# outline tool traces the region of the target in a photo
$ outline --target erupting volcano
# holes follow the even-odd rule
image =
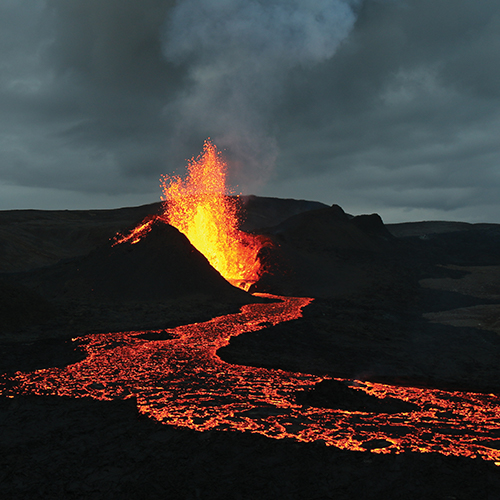
[[[264,243],[262,239],[239,230],[238,227],[241,215],[237,200],[229,195],[226,183],[227,165],[213,143],[209,139],[205,142],[202,154],[197,158],[192,158],[188,165],[188,173],[187,178],[162,176],[161,185],[163,190],[164,212],[159,218],[173,226],[187,236],[193,246],[203,254],[214,268],[228,281],[235,286],[247,290],[259,279],[261,269],[258,254]],[[130,242],[135,244],[150,229],[153,219],[149,218],[139,225],[127,236],[118,238],[116,243]]]
[[[481,458],[500,464],[500,438],[497,431],[500,418],[500,400],[498,395],[416,388],[333,378],[325,375],[315,375],[226,363],[217,354],[218,349],[228,344],[231,337],[260,330],[302,317],[302,309],[315,300],[307,297],[266,296],[270,301],[245,305],[239,313],[223,315],[204,322],[155,331],[130,331],[87,335],[74,339],[87,354],[83,361],[61,368],[40,369],[30,373],[18,372],[4,380],[0,393],[9,397],[25,394],[89,397],[103,400],[136,398],[139,411],[162,423],[199,430],[228,430],[258,433],[276,439],[289,438],[302,442],[321,440],[328,445],[355,451],[371,451],[376,453],[427,452]],[[262,273],[259,252],[267,240],[238,230],[239,214],[237,199],[228,196],[226,184],[226,165],[212,143],[206,140],[201,156],[189,162],[187,178],[163,176],[163,214],[147,218],[126,236],[118,236],[112,245],[135,245],[147,234],[155,235],[155,222],[168,223],[182,232],[226,280],[246,290]],[[371,404],[358,403],[351,408],[324,405],[310,393],[319,386],[348,392],[348,398],[371,397]]]
[[[207,140],[204,145],[203,152],[196,160],[192,159],[188,167],[188,175],[186,179],[163,176],[161,184],[165,203],[165,213],[167,221],[187,236],[190,241],[209,261],[212,266],[230,283],[246,290],[258,280],[260,268],[258,253],[263,244],[257,237],[238,230],[239,212],[236,200],[228,196],[226,184],[227,166],[214,144]]]

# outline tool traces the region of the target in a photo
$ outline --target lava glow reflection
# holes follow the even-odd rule
[[[165,424],[200,430],[228,430],[258,433],[275,439],[290,438],[304,442],[319,440],[338,448],[379,453],[399,453],[404,451],[437,452],[446,455],[477,457],[500,462],[500,398],[493,395],[421,389],[360,382],[356,389],[381,398],[388,396],[417,404],[420,410],[396,414],[356,412],[302,406],[296,403],[294,395],[296,391],[315,385],[324,378],[313,375],[233,365],[223,362],[216,354],[217,349],[228,344],[230,337],[300,317],[302,309],[313,299],[280,297],[280,302],[246,305],[239,313],[219,317],[206,322],[183,326],[160,332],[171,337],[167,340],[146,340],[140,331],[91,335],[76,340],[88,354],[84,361],[62,368],[43,369],[32,373],[17,373],[2,390],[3,395],[11,397],[21,394],[30,394],[87,397],[104,400],[136,397],[140,412]]]

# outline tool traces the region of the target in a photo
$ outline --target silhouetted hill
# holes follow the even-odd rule
[[[266,228],[275,226],[295,215],[312,210],[316,210],[322,208],[327,208],[328,206],[319,202],[305,200],[285,199],[250,195],[238,197],[242,204],[244,216],[240,229],[244,231],[252,231],[261,228]]]
[[[30,286],[48,298],[63,298],[92,300],[110,302],[159,300],[188,295],[205,295],[222,296],[227,298],[246,297],[246,293],[232,286],[214,269],[210,265],[206,258],[192,246],[188,239],[174,227],[158,220],[153,223],[150,231],[139,241],[134,244],[127,242],[115,245],[108,243],[94,250],[87,256],[19,275],[17,280],[26,286]]]
[[[118,232],[135,225],[148,215],[159,213],[160,203],[153,204],[137,207],[108,210],[65,210],[61,211],[25,210],[0,211],[0,272],[11,272],[24,271],[53,264],[62,259],[86,255],[92,250],[106,243]]]
[[[18,272],[54,264],[60,260],[86,255],[99,246],[105,244],[117,233],[134,227],[147,216],[161,213],[162,203],[158,202],[147,205],[109,210],[63,210],[57,211],[35,210],[22,210],[0,211],[0,272]],[[300,200],[288,200],[250,196],[238,197],[245,210],[245,216],[241,228],[246,231],[278,224],[291,216],[304,211],[325,207],[322,203]]]
[[[322,208],[295,215],[274,227],[257,231],[271,238],[275,244],[274,248],[265,255],[270,271],[254,288],[292,295],[309,295],[317,297],[332,297],[355,293],[374,285],[375,280],[379,282],[387,278],[387,258],[397,247],[396,240],[387,230],[379,216],[375,214],[355,217],[349,216],[338,205]]]

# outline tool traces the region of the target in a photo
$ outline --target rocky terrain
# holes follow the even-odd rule
[[[254,290],[316,298],[300,319],[234,338],[219,354],[227,362],[353,378],[425,386],[500,393],[500,225],[432,222],[385,225],[377,214],[352,217],[337,206],[329,207],[313,202],[252,197],[240,199],[248,212],[242,228],[271,238],[275,245],[260,256],[268,272]],[[319,442],[308,444],[274,440],[250,434],[215,432],[200,433],[163,426],[139,416],[134,401],[101,402],[83,399],[26,396],[0,399],[1,498],[298,498],[311,499],[336,498],[500,499],[500,468],[490,462],[430,454],[381,455],[340,451]],[[168,327],[195,322],[237,310],[243,304],[257,299],[227,284],[181,234],[168,226],[157,228],[131,249],[111,245],[111,237],[136,225],[148,215],[158,213],[159,203],[141,207],[97,211],[0,211],[0,374],[69,364],[81,359],[82,353],[74,350],[70,338],[88,333]],[[327,386],[303,397],[302,403],[356,410],[362,403]]]
[[[274,227],[259,230],[275,241],[276,247],[267,258],[279,271],[264,277],[258,285],[275,293],[316,297],[315,302],[305,310],[304,318],[268,329],[265,333],[238,337],[218,353],[227,361],[315,373],[327,373],[338,376],[447,388],[500,392],[500,310],[500,225],[432,222],[385,225],[377,214],[349,217],[338,205],[295,215]]]

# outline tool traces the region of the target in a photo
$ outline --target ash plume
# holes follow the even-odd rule
[[[363,0],[313,0],[306,3],[299,0],[218,0],[209,2],[205,0],[181,0],[172,11],[165,28],[163,39],[163,52],[168,61],[185,68],[188,84],[164,110],[176,123],[172,141],[173,148],[186,148],[190,142],[201,141],[210,135],[219,147],[226,150],[226,155],[237,171],[239,181],[247,188],[265,180],[278,155],[277,141],[273,136],[273,113],[277,108],[289,71],[298,66],[307,67],[331,58],[340,44],[349,34],[356,20],[356,9]]]

